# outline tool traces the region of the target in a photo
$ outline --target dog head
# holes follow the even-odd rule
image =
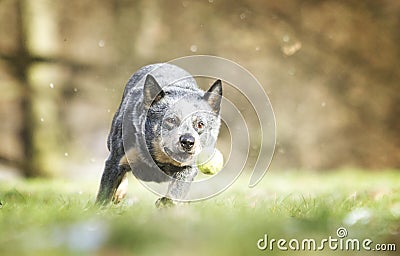
[[[214,147],[219,132],[220,122],[219,114],[222,94],[222,85],[219,79],[206,92],[188,87],[176,86],[167,86],[162,89],[154,77],[147,75],[144,87],[144,106],[147,112],[145,126],[145,131],[146,143],[150,153],[154,160],[160,163],[181,166],[192,165],[197,154],[207,147]]]

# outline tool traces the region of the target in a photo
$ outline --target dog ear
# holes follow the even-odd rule
[[[205,99],[209,104],[212,108],[215,113],[219,113],[222,96],[222,85],[221,80],[218,79],[218,80],[214,82],[214,83],[204,95],[203,99]]]
[[[160,100],[161,99],[165,96],[165,92],[163,91],[161,87],[153,76],[149,74],[149,75],[146,76],[146,79],[144,85],[144,96],[143,94],[144,100],[144,104],[146,108],[148,108],[153,104]]]

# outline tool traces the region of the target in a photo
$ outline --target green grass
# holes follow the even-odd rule
[[[285,253],[277,249],[261,251],[257,247],[256,242],[266,234],[271,239],[302,239],[309,238],[317,241],[330,236],[337,238],[336,231],[340,226],[348,229],[348,238],[370,239],[377,243],[396,243],[397,252],[373,252],[333,251],[327,248],[323,251],[313,251],[285,252],[290,255],[398,255],[400,248],[400,171],[367,172],[344,170],[337,172],[322,173],[269,171],[262,182],[252,189],[247,187],[248,177],[241,177],[233,186],[218,196],[206,201],[181,205],[170,209],[156,209],[153,202],[158,198],[132,178],[127,200],[120,204],[101,209],[93,208],[93,201],[97,188],[97,181],[92,184],[51,180],[38,180],[20,181],[16,183],[0,183],[0,255],[281,255]]]

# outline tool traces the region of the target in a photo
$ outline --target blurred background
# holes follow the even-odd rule
[[[249,70],[260,82],[269,96],[276,115],[277,131],[277,144],[271,170],[309,170],[324,171],[345,168],[359,168],[377,170],[400,168],[400,32],[400,1],[349,1],[317,0],[270,1],[253,0],[235,1],[224,0],[140,1],[117,0],[111,1],[76,0],[64,1],[40,0],[0,0],[0,158],[0,177],[27,177],[46,176],[99,178],[107,155],[106,140],[112,117],[119,104],[125,83],[133,72],[147,64],[166,61],[187,55],[210,54],[233,60]]]

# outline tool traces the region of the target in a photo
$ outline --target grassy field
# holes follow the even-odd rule
[[[90,183],[69,182],[60,180],[35,180],[0,183],[0,255],[285,255],[399,255],[400,247],[400,172],[396,171],[368,172],[349,170],[325,173],[270,171],[259,185],[252,189],[247,187],[248,177],[241,177],[235,184],[222,194],[209,200],[182,205],[167,209],[158,209],[154,207],[156,196],[149,192],[132,178],[128,197],[123,203],[101,209],[93,207],[93,201],[97,188],[97,181]],[[323,250],[300,250],[304,239],[315,239],[318,248],[322,240],[330,237],[338,239],[337,228],[345,227],[348,233],[342,240],[356,238],[362,241],[367,238],[372,240],[371,248],[380,243],[396,245],[397,252],[360,251],[332,250],[326,242]],[[276,244],[263,250],[259,250],[256,243],[267,235],[270,239],[286,239],[288,251],[281,251]],[[289,242],[295,239],[299,242],[299,251],[294,252],[289,246]],[[290,243],[295,247],[295,240]],[[266,245],[261,241],[260,246]]]

